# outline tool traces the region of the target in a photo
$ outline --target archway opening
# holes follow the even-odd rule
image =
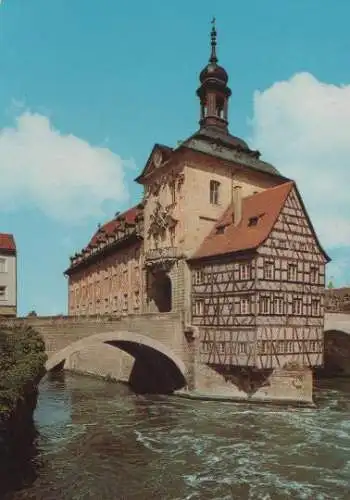
[[[327,330],[324,334],[324,362],[322,368],[315,368],[315,375],[318,377],[350,377],[350,335],[345,332],[338,330]]]
[[[143,394],[170,394],[187,385],[185,374],[186,368],[182,360],[166,346],[155,340],[133,332],[124,331],[112,334],[108,333],[94,335],[83,340],[75,342],[57,353],[47,361],[46,366],[47,372],[58,369],[81,373],[87,373],[110,377],[114,380],[129,384],[130,388],[136,393]]]
[[[159,271],[153,274],[152,293],[153,297],[156,307],[160,313],[166,312],[170,312],[172,309],[172,286],[171,279],[165,271]]]
[[[170,394],[179,389],[183,388],[187,384],[184,376],[174,362],[168,357],[162,353],[148,346],[127,341],[109,341],[108,344],[118,348],[131,355],[135,360],[130,373],[129,380],[129,385],[134,392],[140,394]]]

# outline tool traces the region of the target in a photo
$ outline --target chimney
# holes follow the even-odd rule
[[[234,185],[233,200],[234,220],[233,222],[236,227],[240,222],[242,218],[242,190],[241,186],[237,185],[235,187]]]

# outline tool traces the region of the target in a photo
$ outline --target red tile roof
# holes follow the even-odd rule
[[[14,238],[12,234],[0,233],[0,250],[4,250],[14,252],[16,251],[16,246]]]
[[[112,234],[115,229],[121,224],[121,220],[124,219],[126,223],[130,224],[134,224],[136,221],[136,216],[143,211],[138,205],[135,206],[120,214],[114,219],[106,223],[99,228],[90,240],[89,245],[97,244],[99,237],[103,237]]]
[[[233,223],[234,208],[231,204],[195,253],[191,259],[201,258],[232,253],[241,251],[257,249],[268,237],[289,194],[294,185],[294,182],[287,182],[277,186],[242,199],[242,218],[240,222],[236,227]],[[249,225],[250,218],[258,217],[257,225]],[[220,226],[226,227],[223,233],[217,232]]]

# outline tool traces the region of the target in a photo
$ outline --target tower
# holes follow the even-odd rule
[[[217,38],[217,33],[215,25],[215,17],[212,22],[213,26],[211,32],[211,52],[208,64],[205,67],[200,74],[200,80],[201,84],[196,93],[200,100],[200,119],[199,123],[201,128],[215,127],[228,133],[228,101],[231,94],[231,89],[227,86],[228,80],[228,75],[225,69],[217,64],[218,60],[216,52]]]

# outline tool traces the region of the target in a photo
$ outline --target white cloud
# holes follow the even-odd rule
[[[295,180],[306,204],[310,216],[322,243],[330,253],[332,248],[350,246],[350,85],[338,86],[321,82],[308,73],[300,73],[293,76],[290,80],[276,83],[262,92],[256,91],[254,97],[254,113],[252,123],[252,144],[263,153],[263,158],[275,165],[282,174]]]
[[[68,223],[77,223],[90,216],[104,216],[103,203],[107,201],[113,201],[117,209],[120,204],[126,202],[129,197],[124,177],[126,168],[132,166],[132,162],[125,161],[106,148],[92,146],[87,142],[73,135],[64,135],[54,129],[47,117],[36,113],[24,112],[16,119],[15,127],[1,129],[0,134],[0,210],[16,210],[30,206],[38,209],[54,219]]]

